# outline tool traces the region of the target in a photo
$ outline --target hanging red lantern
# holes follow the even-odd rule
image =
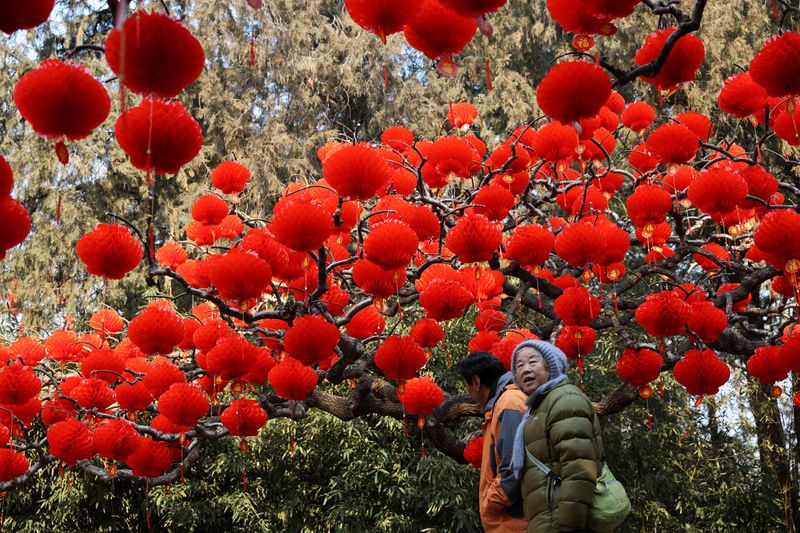
[[[102,458],[120,461],[125,461],[127,457],[136,452],[141,444],[141,438],[131,423],[123,420],[107,420],[95,427],[92,435],[94,444],[98,455]]]
[[[490,260],[500,245],[502,240],[501,229],[484,216],[476,214],[470,214],[462,217],[457,221],[455,226],[448,232],[445,242],[448,248],[459,257],[462,263],[480,262]]]
[[[282,277],[287,274],[290,261],[289,250],[274,239],[274,235],[265,228],[249,229],[242,240],[241,248],[246,251],[255,253],[262,259],[268,262],[274,277]],[[302,269],[294,274],[302,275]],[[300,254],[304,259],[308,257],[306,254]]]
[[[794,209],[776,209],[768,212],[761,221],[754,235],[755,246],[770,256],[766,259],[777,268],[784,269],[791,260],[800,260],[800,215]]]
[[[240,335],[233,334],[221,338],[212,349],[206,353],[206,359],[205,368],[207,372],[216,378],[226,381],[240,380],[250,372],[260,354],[260,350]]]
[[[195,330],[193,334],[193,342],[199,350],[207,352],[211,350],[218,342],[221,339],[234,334],[233,330],[222,320],[218,319],[214,319],[208,321]]]
[[[284,336],[283,342],[284,348],[292,357],[304,364],[310,365],[318,362],[330,356],[333,352],[340,339],[340,330],[320,315],[306,315],[295,320]]]
[[[648,150],[645,143],[641,142],[634,147],[635,148],[628,153],[628,160],[629,164],[640,173],[643,174],[655,169],[658,165],[658,161]]]
[[[191,209],[191,215],[193,219],[205,225],[218,225],[229,213],[229,206],[225,201],[215,194],[208,194],[200,197],[195,201]]]
[[[712,302],[703,300],[698,302],[691,303],[691,313],[687,324],[690,330],[694,333],[706,344],[711,343],[716,341],[727,326],[728,322],[727,317],[724,311],[714,306]]]
[[[94,78],[85,66],[50,59],[43,62],[39,68],[24,75],[17,83],[14,89],[14,102],[22,115],[31,125],[36,133],[49,139],[58,141],[56,151],[60,161],[67,164],[69,156],[62,139],[77,140],[85,138],[108,117],[110,110],[110,96],[103,86]]]
[[[670,195],[660,187],[656,185],[651,185],[643,184],[638,186],[628,198],[626,203],[628,215],[633,223],[638,227],[646,227],[650,225],[654,226],[664,221],[668,212],[672,206],[672,199]]]
[[[250,370],[242,379],[244,382],[259,386],[263,386],[267,382],[270,371],[274,368],[277,363],[271,355],[269,350],[265,348],[259,348],[257,357]]]
[[[259,430],[264,426],[268,418],[266,411],[262,408],[257,400],[242,398],[232,400],[230,404],[222,413],[220,417],[220,421],[229,431],[232,436],[248,437],[257,435]]]
[[[165,14],[156,12],[137,11],[122,24],[121,28],[114,27],[107,37],[105,48],[105,56],[111,70],[119,76],[120,82],[137,94],[148,96],[154,95],[164,98],[172,98],[198,78],[202,72],[205,57],[202,45],[181,23]]]
[[[470,340],[467,347],[469,352],[474,352],[478,351],[491,352],[494,346],[501,342],[500,336],[495,331],[481,330],[476,333]]]
[[[580,268],[594,261],[596,256],[597,234],[596,229],[593,225],[585,223],[566,224],[554,239],[554,249],[556,254],[563,259],[571,266],[576,268]]]
[[[678,335],[683,333],[690,317],[691,308],[684,300],[672,291],[663,291],[658,293],[647,295],[644,303],[639,306],[635,313],[635,320],[645,328],[650,335],[666,337]]]
[[[192,384],[182,383],[174,384],[158,398],[158,409],[170,422],[187,430],[197,424],[198,420],[207,415],[210,404],[206,394],[198,387]]]
[[[470,208],[469,212],[486,216],[490,221],[497,222],[502,221],[509,213],[515,204],[515,197],[508,189],[497,185],[487,185],[479,189],[472,202],[474,207]]]
[[[269,383],[275,391],[277,395],[288,400],[304,400],[312,390],[316,387],[318,379],[316,373],[311,367],[304,365],[299,361],[291,357],[286,357],[275,366],[269,373]]]
[[[34,28],[47,21],[54,6],[54,0],[31,0],[23,3],[5,0],[0,11],[0,31],[10,35],[19,30],[25,30]]]
[[[360,27],[378,36],[385,46],[387,36],[403,31],[404,27],[412,21],[423,3],[423,0],[414,0],[404,3],[398,3],[391,0],[346,0],[345,5],[349,14]]]
[[[21,404],[38,395],[41,390],[42,386],[41,380],[34,374],[32,368],[19,364],[13,364],[0,369],[0,404]]]
[[[563,322],[567,326],[587,326],[600,314],[600,301],[587,289],[583,287],[568,287],[554,302],[553,307],[553,311]]]
[[[688,393],[692,395],[699,395],[716,394],[721,386],[727,382],[730,376],[730,369],[717,355],[713,350],[689,350],[681,360],[674,366],[674,376],[677,381],[686,388]]]
[[[654,108],[645,102],[631,102],[620,115],[620,119],[625,126],[639,135],[641,135],[652,123],[656,116],[656,112]]]
[[[330,285],[328,290],[321,296],[320,301],[324,303],[328,312],[334,317],[337,317],[342,315],[346,306],[350,303],[350,296],[348,292],[343,289],[337,284],[334,283]]]
[[[424,417],[432,414],[435,409],[441,405],[444,399],[444,394],[441,388],[429,377],[412,378],[404,384],[402,392],[398,394],[399,398],[404,405],[406,411],[410,414],[418,415],[418,425],[420,428],[424,427]]]
[[[109,348],[94,350],[80,362],[81,374],[87,378],[96,378],[107,382],[113,384],[117,382],[123,374],[125,370],[125,362],[122,357]]]
[[[578,146],[578,135],[575,129],[571,126],[562,124],[558,122],[552,122],[542,127],[536,134],[533,147],[537,155],[543,159],[550,162],[557,162],[564,161],[568,163],[576,158]]]
[[[800,121],[800,110],[796,108],[790,112],[787,108],[776,113],[773,126],[776,135],[791,146],[796,146],[800,145],[800,131],[798,127],[798,121]]]
[[[630,238],[625,230],[611,222],[602,220],[597,222],[595,229],[595,233],[597,237],[595,248],[594,260],[601,265],[609,265],[622,262],[630,246]]]
[[[148,306],[130,322],[128,329],[128,337],[142,352],[149,355],[158,353],[163,354],[170,354],[183,338],[184,327],[181,320],[173,311],[167,311]]]
[[[555,243],[555,237],[545,226],[538,224],[529,224],[516,227],[511,237],[506,245],[506,259],[517,261],[522,266],[534,266],[543,264],[549,257]]]
[[[467,130],[472,126],[478,114],[478,109],[473,105],[467,102],[460,102],[450,105],[447,116],[448,122],[455,128]],[[443,0],[444,4],[447,0]]]
[[[691,111],[687,111],[676,115],[675,121],[685,126],[694,133],[701,142],[707,142],[713,131],[713,125],[711,121],[707,116]]]
[[[332,213],[320,208],[320,204],[298,200],[293,200],[289,197],[283,197],[275,207],[271,227],[277,241],[293,250],[300,251],[306,251],[317,250],[333,232],[334,226]]]
[[[673,165],[685,163],[693,159],[699,147],[698,136],[687,127],[681,124],[673,123],[662,125],[652,131],[646,139],[646,145],[648,149],[662,164]]]
[[[369,305],[356,313],[345,326],[348,335],[354,338],[362,340],[382,333],[385,327],[385,321],[383,317],[374,305]]]
[[[436,280],[419,293],[419,301],[428,317],[438,321],[442,321],[460,317],[463,315],[466,308],[474,299],[472,295],[459,281],[449,280]]]
[[[560,332],[555,343],[558,348],[562,350],[569,359],[578,359],[594,350],[597,333],[595,330],[587,326],[580,326],[566,325]]]
[[[773,97],[795,96],[800,95],[800,76],[797,72],[800,68],[800,34],[794,31],[788,31],[770,38],[759,52],[751,60],[749,71],[753,81],[764,88],[768,96]]]
[[[323,163],[323,176],[325,180],[343,199],[368,200],[374,196],[388,181],[390,173],[389,167],[386,161],[379,151],[364,142],[353,145],[348,145],[329,156]]]
[[[249,169],[239,162],[233,161],[223,161],[211,172],[211,184],[225,194],[232,195],[236,195],[242,193],[251,177]]]
[[[418,345],[424,348],[432,348],[439,344],[444,338],[444,330],[435,320],[427,318],[421,318],[416,321],[410,330],[409,335]]]
[[[513,173],[524,171],[531,165],[531,157],[528,150],[524,149],[522,145],[517,146],[513,144],[514,140],[510,138],[506,142],[502,143],[494,149],[490,155],[483,163],[492,170],[503,170]]]
[[[626,349],[616,364],[616,371],[620,378],[634,386],[639,387],[639,392],[642,397],[648,397],[653,394],[653,390],[647,384],[655,380],[659,374],[663,363],[663,359],[657,352],[647,349]]]
[[[389,219],[372,227],[363,244],[364,256],[372,262],[387,270],[392,270],[406,267],[417,250],[419,243],[417,235],[408,224],[400,220],[393,220]]]
[[[118,119],[115,126],[115,136],[120,146],[128,155],[133,166],[140,170],[162,174],[173,174],[178,172],[181,167],[194,159],[200,151],[203,139],[201,127],[180,102],[168,101],[152,98],[146,98],[137,106],[123,113]]]
[[[690,202],[699,209],[707,213],[727,212],[732,211],[745,199],[748,190],[746,181],[741,176],[723,168],[711,168],[703,171],[692,181],[688,188],[687,195]]]
[[[173,241],[168,241],[156,251],[156,259],[162,267],[176,270],[177,268],[188,260],[188,254],[181,244]]]
[[[470,465],[477,469],[481,467],[482,461],[484,440],[483,436],[478,436],[473,438],[468,442],[463,451],[463,457]]]
[[[98,335],[104,339],[117,334],[121,332],[124,326],[123,320],[115,310],[111,309],[101,309],[92,316],[89,322],[89,327]]]
[[[578,60],[561,62],[552,67],[542,80],[537,91],[537,100],[542,111],[548,116],[563,123],[567,124],[596,115],[607,100],[611,91],[611,80],[603,69],[593,63]]]
[[[115,402],[115,395],[106,380],[90,378],[92,379],[82,379],[80,383],[69,393],[69,396],[76,400],[81,407],[88,410],[96,409],[102,411],[106,409]]]
[[[95,229],[82,236],[76,244],[76,252],[91,274],[109,279],[121,279],[129,272],[136,268],[141,261],[143,254],[141,245],[133,236],[127,227],[117,224],[98,224]]]
[[[268,262],[255,255],[235,248],[222,255],[215,255],[208,258],[206,264],[206,273],[209,279],[221,297],[235,302],[245,310],[268,289],[272,274]]]
[[[444,187],[454,179],[467,179],[478,170],[477,164],[482,160],[474,147],[467,141],[461,138],[449,136],[441,138],[435,141],[425,153],[426,161],[421,167],[423,180],[430,188],[437,190]]]
[[[745,118],[755,113],[762,112],[767,104],[768,96],[764,88],[754,82],[751,77],[749,72],[744,72],[726,79],[717,99],[718,105],[721,110],[740,118]]]
[[[77,336],[70,330],[58,329],[45,340],[45,344],[49,357],[55,361],[70,361],[74,362],[80,360],[83,352],[84,347],[79,341]]]
[[[781,346],[763,346],[755,349],[754,354],[747,360],[747,368],[748,372],[764,384],[767,385],[785,380],[789,374],[789,368],[781,355]],[[773,393],[774,396],[779,396],[782,392],[780,387],[775,386]]]
[[[7,196],[5,197],[0,197],[0,261],[4,258],[8,250],[16,246],[24,241],[30,231],[31,225],[30,217],[25,207],[16,200]]]
[[[28,459],[21,453],[10,448],[0,448],[0,482],[8,482],[24,474],[30,466]]]
[[[679,84],[692,81],[704,58],[705,49],[702,41],[693,34],[685,34],[678,39],[658,73],[654,76],[642,76],[642,81],[653,85],[660,90],[668,90]],[[675,25],[667,28],[650,33],[634,57],[634,64],[639,65],[644,65],[656,60],[667,40],[675,30]]]
[[[353,279],[356,284],[365,294],[373,296],[379,299],[384,299],[396,294],[406,281],[406,273],[404,268],[400,268],[395,270],[385,270],[378,265],[366,259],[359,259],[354,264],[352,272]]]
[[[73,418],[71,418],[51,425],[46,433],[49,446],[49,453],[61,460],[68,466],[74,466],[80,460],[90,459],[95,453],[91,430],[85,424]]]
[[[141,477],[154,478],[161,476],[169,469],[173,462],[173,455],[165,442],[155,441],[149,438],[141,438],[139,446],[137,450],[126,458],[125,461],[131,468],[133,475]]]
[[[778,180],[760,165],[752,165],[742,169],[738,173],[744,178],[747,183],[748,189],[748,195],[760,199],[762,203],[757,200],[745,199],[739,204],[744,209],[758,208],[763,208],[763,203],[770,204],[775,198],[778,188]]]
[[[412,379],[418,370],[425,364],[427,359],[423,350],[411,337],[393,335],[386,338],[385,340],[375,352],[373,362],[380,369],[387,378],[402,381]]]
[[[463,49],[473,38],[477,29],[477,24],[474,18],[464,16],[441,4],[439,0],[428,0],[420,6],[418,14],[404,27],[404,34],[409,44],[414,48],[420,51],[430,59],[437,61],[436,68],[439,73],[445,76],[454,76],[459,69],[451,57],[460,53]]]
[[[409,151],[414,144],[414,135],[409,129],[402,126],[395,126],[385,129],[381,136],[381,143],[391,149],[403,154]]]
[[[141,380],[132,384],[125,382],[120,383],[115,389],[116,398],[120,409],[132,412],[144,411],[155,399],[147,387]]]
[[[505,328],[507,320],[506,316],[502,311],[496,310],[488,309],[481,312],[475,319],[475,326],[478,331],[487,331],[500,332]]]
[[[571,1],[567,0],[547,0],[547,9],[554,21],[566,32],[571,32],[577,34],[573,46],[582,51],[590,49],[594,44],[589,35],[596,34],[610,35],[616,32],[616,28],[611,22],[611,17],[601,14],[590,7],[588,0]]]

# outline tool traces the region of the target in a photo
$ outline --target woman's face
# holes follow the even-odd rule
[[[545,383],[549,380],[549,370],[545,361],[540,352],[531,347],[526,347],[518,352],[516,360],[516,368],[514,369],[516,381],[520,386],[522,391],[528,395],[532,394],[537,388]]]

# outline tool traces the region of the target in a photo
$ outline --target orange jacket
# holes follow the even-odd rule
[[[527,531],[527,522],[523,516],[519,484],[518,480],[514,480],[510,466],[514,437],[517,428],[527,407],[525,403],[527,396],[514,385],[510,371],[499,378],[496,388],[496,393],[485,406],[483,428],[484,442],[479,491],[479,506],[482,523],[485,531],[491,533],[520,532]]]

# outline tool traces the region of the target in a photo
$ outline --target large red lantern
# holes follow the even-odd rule
[[[640,135],[651,125],[656,116],[655,108],[644,102],[631,102],[620,115],[620,119],[625,126]]]
[[[371,231],[364,240],[363,245],[364,254],[367,259],[387,270],[392,270],[406,267],[417,250],[419,242],[417,235],[408,224],[400,220],[389,219],[372,227]]]
[[[380,266],[366,259],[359,259],[354,264],[352,271],[352,277],[357,286],[366,294],[371,295],[379,299],[387,298],[397,293],[400,287],[404,285],[406,281],[406,273],[404,268],[400,268],[393,270],[385,270]]]
[[[340,330],[320,315],[306,315],[295,320],[293,324],[286,332],[283,339],[284,349],[294,358],[304,364],[313,364],[321,361],[331,356],[340,339]]]
[[[172,98],[199,77],[204,65],[204,52],[201,44],[180,22],[162,13],[141,11],[137,11],[123,23],[122,28],[113,28],[106,41],[105,56],[112,71],[119,76],[120,82],[134,92],[147,96],[153,95],[165,98]]]
[[[0,4],[0,31],[10,35],[16,31],[26,29],[31,29],[43,23],[49,18],[54,6],[54,0],[29,0],[22,2],[11,0],[3,0]]]
[[[421,6],[417,15],[404,29],[405,38],[411,46],[420,51],[429,58],[437,61],[436,70],[445,77],[455,75],[458,69],[451,56],[458,54],[472,39],[477,29],[476,18],[464,16],[443,5],[439,0],[426,0]]]
[[[685,163],[692,159],[699,147],[698,136],[684,125],[673,123],[662,125],[652,131],[647,137],[646,144],[648,149],[662,164],[673,165]]]
[[[664,221],[668,212],[672,206],[672,199],[670,195],[660,187],[656,185],[648,185],[644,184],[638,186],[635,190],[628,198],[626,203],[628,215],[633,223],[638,227],[645,227],[649,225],[655,225]]]
[[[73,466],[80,460],[90,459],[95,453],[91,429],[74,417],[51,425],[47,432],[47,438],[49,446],[49,453],[61,460],[68,466]]]
[[[228,429],[231,435],[244,437],[257,435],[259,430],[263,427],[269,417],[266,412],[256,400],[242,398],[232,400],[228,408],[223,411],[220,420],[224,426]]]
[[[7,482],[20,476],[26,472],[30,465],[28,459],[21,453],[15,450],[8,448],[0,448],[0,482]]]
[[[0,370],[0,404],[21,404],[38,395],[41,390],[42,386],[41,380],[34,374],[32,368],[19,364],[13,364]]]
[[[170,354],[183,339],[184,330],[183,321],[173,312],[152,307],[146,308],[130,322],[128,330],[129,339],[145,354]]]
[[[600,301],[588,289],[579,286],[566,288],[561,295],[554,301],[553,308],[554,313],[561,319],[566,326],[588,326],[590,322],[600,314]]]
[[[674,378],[686,388],[689,394],[699,396],[717,393],[720,387],[727,382],[730,376],[730,369],[717,355],[713,350],[689,350],[681,360],[674,366]]]
[[[323,163],[323,176],[325,180],[343,199],[369,200],[387,183],[390,173],[389,165],[379,151],[364,143],[349,145],[330,155]]]
[[[137,106],[123,113],[116,122],[115,135],[120,146],[128,155],[133,166],[141,170],[163,174],[177,173],[182,166],[192,161],[199,152],[202,145],[203,137],[201,127],[180,102],[151,98],[146,98]]]
[[[210,404],[206,394],[197,386],[185,383],[175,383],[158,398],[158,409],[170,422],[187,430],[196,424],[198,420],[207,414]]]
[[[770,38],[759,52],[752,59],[749,71],[753,81],[764,88],[768,96],[773,97],[795,96],[800,94],[800,46],[800,34],[794,31],[788,31]]]
[[[560,332],[556,340],[556,346],[562,350],[569,359],[579,359],[578,368],[580,369],[583,363],[581,359],[585,355],[594,350],[597,333],[595,330],[587,326],[582,326],[566,325]]]
[[[374,305],[370,305],[355,313],[345,327],[348,335],[357,339],[365,339],[382,333],[385,327],[385,321],[383,317]]]
[[[379,37],[384,45],[386,42],[386,38],[390,35],[402,31],[415,17],[424,0],[415,0],[401,3],[391,0],[346,0],[345,5],[349,14],[358,25]]]
[[[660,90],[668,90],[679,84],[692,81],[704,58],[705,49],[701,40],[693,34],[687,34],[680,37],[656,76],[642,76],[642,80],[653,85]],[[656,60],[667,40],[675,30],[675,25],[665,29],[656,31],[648,35],[644,43],[634,56],[634,64],[639,65],[644,65]]]
[[[440,406],[444,399],[444,394],[442,390],[431,378],[427,377],[414,378],[407,381],[403,387],[402,393],[398,394],[399,398],[404,405],[407,412],[411,414],[419,415],[418,424],[420,428],[424,427],[424,416],[432,414],[435,409]]]
[[[268,379],[271,386],[279,396],[288,400],[304,400],[312,390],[316,387],[318,379],[315,371],[311,367],[304,365],[299,361],[291,357],[286,357],[275,366],[269,373]]]
[[[430,348],[434,347],[444,339],[444,332],[442,327],[435,320],[427,318],[422,318],[417,320],[410,330],[409,334],[414,341],[423,348]]]
[[[126,458],[125,461],[131,468],[132,472],[135,476],[153,478],[160,476],[166,472],[173,463],[173,455],[165,442],[155,441],[149,438],[141,438],[140,445],[137,450]]]
[[[575,122],[581,119],[596,116],[611,94],[611,81],[607,73],[600,67],[592,63],[578,60],[561,62],[552,67],[542,80],[537,91],[537,100],[542,111],[548,116],[565,124]]]
[[[81,407],[88,410],[95,409],[102,410],[106,409],[115,402],[115,395],[112,389],[110,389],[108,382],[101,379],[89,378],[91,379],[83,379],[71,392],[69,396],[76,400]]]
[[[306,251],[317,250],[333,232],[334,223],[332,214],[313,201],[293,200],[289,196],[279,201],[274,210],[271,228],[278,242],[296,251]]]
[[[683,333],[690,317],[691,307],[679,296],[672,291],[663,291],[658,293],[647,295],[644,303],[637,308],[635,315],[637,322],[645,328],[650,335],[664,337],[678,335]]]
[[[127,227],[117,224],[98,224],[95,229],[87,233],[79,239],[76,245],[76,252],[91,274],[110,279],[121,279],[141,262],[143,254],[141,245],[133,236]]]
[[[782,356],[780,346],[763,346],[755,349],[754,354],[747,360],[747,369],[749,373],[758,379],[764,384],[770,384],[785,380],[788,376],[790,370]],[[773,391],[774,396],[780,395],[781,391],[780,387],[776,387]]]
[[[419,291],[419,301],[429,318],[439,321],[448,320],[462,316],[466,308],[474,299],[472,294],[458,280],[435,280],[423,290]]]
[[[115,335],[121,332],[124,326],[123,318],[117,312],[112,309],[101,309],[92,316],[89,322],[89,327],[98,335],[103,338]]]
[[[744,118],[756,113],[763,111],[768,102],[768,97],[764,88],[754,82],[751,77],[749,72],[744,72],[726,79],[717,99],[718,105],[722,111],[732,114],[739,118]]]
[[[260,354],[260,349],[249,342],[239,334],[232,334],[222,338],[207,352],[205,367],[208,373],[225,381],[240,380],[251,371]]]
[[[423,350],[411,337],[393,335],[388,337],[375,352],[374,363],[383,373],[387,378],[402,381],[412,379],[418,370],[424,365],[427,359]]]
[[[213,286],[217,289],[221,297],[235,302],[245,309],[268,289],[272,274],[270,267],[267,262],[256,255],[235,248],[223,255],[217,255],[209,257],[206,263],[206,273]]]
[[[102,458],[112,459],[120,461],[124,461],[140,447],[141,443],[141,438],[131,423],[121,420],[108,420],[95,427],[93,434],[93,441],[98,454]]]
[[[547,260],[554,246],[555,238],[552,233],[546,227],[539,224],[529,224],[525,225],[517,226],[506,246],[506,258],[510,260],[515,260],[522,266],[533,266],[540,265]]]
[[[251,176],[249,169],[240,163],[233,161],[224,161],[217,166],[211,173],[211,181],[214,187],[226,194],[233,195],[243,192]]]
[[[748,190],[747,183],[742,176],[724,168],[713,168],[702,171],[688,186],[687,196],[694,206],[707,213],[729,212],[734,210],[745,199]]]
[[[626,349],[616,364],[616,371],[620,378],[635,386],[639,387],[640,396],[649,397],[653,393],[652,388],[646,385],[657,378],[663,364],[663,359],[657,352],[647,349]]]
[[[728,322],[727,317],[724,311],[716,307],[710,301],[699,301],[691,304],[691,313],[687,324],[690,330],[698,336],[703,342],[708,343],[716,341],[727,326]]]
[[[480,262],[490,260],[502,242],[502,233],[500,228],[483,215],[470,214],[460,218],[456,224],[448,233],[445,241],[448,248],[459,257],[462,263]]]
[[[86,67],[53,59],[43,61],[39,68],[24,75],[17,83],[14,90],[14,101],[22,116],[28,120],[36,133],[49,139],[58,140],[57,153],[61,162],[66,163],[69,157],[62,139],[77,140],[85,138],[106,119],[110,111],[110,97],[107,91],[91,74]]]

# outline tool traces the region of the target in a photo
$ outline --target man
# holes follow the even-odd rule
[[[468,393],[481,407],[484,413],[483,431],[484,441],[479,492],[479,509],[484,530],[491,533],[527,531],[527,523],[524,519],[520,492],[519,481],[514,478],[511,463],[515,433],[524,413],[527,409],[525,396],[514,383],[512,373],[506,371],[503,363],[492,354],[485,352],[472,352],[459,363],[458,369]]]

